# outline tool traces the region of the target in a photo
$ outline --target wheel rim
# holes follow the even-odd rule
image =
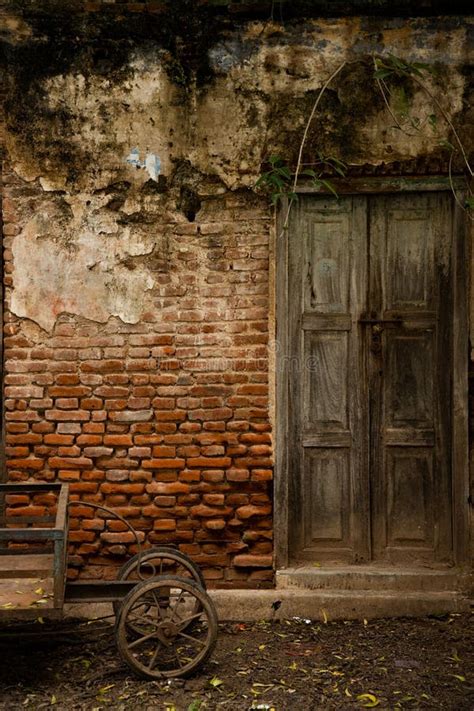
[[[161,577],[149,582],[141,582],[132,590],[124,601],[117,621],[116,632],[118,648],[125,662],[136,672],[142,676],[149,678],[184,676],[203,663],[211,653],[217,638],[217,619],[214,607],[208,595],[192,582],[174,577]]]
[[[164,575],[182,579],[190,579],[205,591],[205,582],[199,569],[192,560],[182,553],[171,548],[163,547],[157,547],[144,551],[140,556],[136,555],[127,562],[120,570],[118,574],[118,579],[127,580],[148,580]],[[122,603],[117,601],[113,603],[114,612],[117,618]],[[200,610],[200,603],[196,599],[195,614]]]
[[[167,575],[182,578],[190,578],[203,589],[206,589],[205,581],[199,568],[189,557],[180,551],[166,546],[161,546],[144,550],[141,554],[136,554],[125,563],[120,569],[118,573],[118,579],[125,580],[132,579],[141,580],[160,575]]]

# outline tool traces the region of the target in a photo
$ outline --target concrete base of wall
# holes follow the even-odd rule
[[[439,615],[455,612],[466,612],[471,608],[468,599],[461,594],[452,592],[422,593],[377,592],[361,591],[316,591],[308,589],[279,589],[254,592],[249,590],[221,591],[210,592],[218,609],[219,618],[223,620],[274,620],[300,617],[315,620],[362,619],[434,615]]]
[[[219,620],[226,621],[280,620],[298,617],[314,620],[367,619],[390,617],[411,617],[466,612],[470,609],[470,601],[463,593],[450,591],[434,592],[420,591],[416,592],[351,590],[335,590],[287,589],[269,590],[214,590],[209,592],[216,604]],[[93,618],[112,614],[111,604],[67,604],[66,611],[67,616]]]

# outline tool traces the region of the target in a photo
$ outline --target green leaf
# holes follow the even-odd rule
[[[403,70],[406,68],[406,64],[396,56],[389,52],[388,56],[391,63],[397,68]]]
[[[279,174],[288,179],[291,179],[291,172],[288,166],[287,167],[286,165],[279,168],[278,169]]]
[[[474,210],[474,196],[467,196],[465,200],[465,205],[467,209],[472,210],[470,209]]]
[[[374,72],[374,77],[377,79],[382,79],[382,80],[387,78],[393,74],[393,71],[388,69],[379,69]]]
[[[282,158],[278,155],[271,155],[269,159],[270,164],[274,167],[279,166],[277,165],[283,164],[283,162]]]
[[[394,94],[395,111],[400,114],[407,115],[409,111],[409,104],[408,97],[404,88],[405,87],[399,87]]]
[[[217,688],[221,686],[224,682],[218,678],[217,677],[213,677],[209,682],[209,683],[213,688]]]
[[[415,62],[409,65],[418,76],[423,76],[423,73],[435,74],[436,70],[430,65],[426,63],[419,62]]]
[[[335,188],[330,181],[322,179],[321,178],[318,182],[329,191],[337,198],[339,197],[337,192]]]
[[[436,128],[437,124],[437,118],[436,114],[430,114],[428,117],[428,121],[430,125],[433,130]]]
[[[338,165],[333,165],[333,167],[336,173],[342,177],[345,177],[346,173],[346,167],[342,168]]]

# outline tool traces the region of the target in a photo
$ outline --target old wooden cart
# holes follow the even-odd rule
[[[139,552],[120,569],[116,581],[67,581],[68,507],[78,502],[69,502],[68,484],[58,483],[13,483],[0,485],[0,621],[47,619],[61,618],[66,602],[112,602],[116,616],[115,635],[118,649],[123,659],[136,674],[153,679],[188,675],[202,664],[211,654],[217,639],[217,616],[211,599],[206,592],[203,577],[198,567],[185,555],[171,547],[163,546],[141,551],[138,536],[129,523],[106,507],[91,503],[79,503],[97,510],[103,518],[118,517],[135,535]]]

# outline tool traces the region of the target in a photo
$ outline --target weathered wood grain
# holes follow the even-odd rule
[[[279,420],[284,441],[278,463],[286,466],[287,476],[281,475],[287,508],[288,543],[285,560],[379,561],[387,563],[451,564],[465,559],[467,548],[467,383],[466,244],[459,216],[453,224],[453,202],[451,193],[432,190],[434,184],[422,192],[396,192],[342,197],[337,201],[320,196],[302,196],[291,214],[279,300],[288,307],[279,313],[280,359],[285,371],[280,373]]]

